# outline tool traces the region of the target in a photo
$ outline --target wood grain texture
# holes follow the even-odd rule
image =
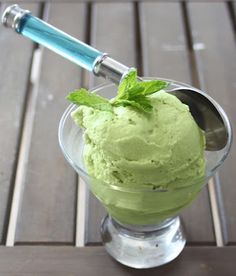
[[[128,276],[132,275],[136,276],[147,275],[152,276],[156,275],[195,276],[220,276],[224,275],[231,276],[235,276],[236,247],[227,247],[223,248],[209,247],[186,247],[179,257],[172,262],[164,266],[150,269],[134,269],[123,266],[112,259],[105,251],[104,247],[87,247],[83,248],[63,247],[44,247],[34,246],[32,247],[19,246],[12,248],[0,247],[0,272],[1,276],[18,275],[18,276],[27,275],[43,275],[60,276],[68,275],[73,276],[77,275],[90,276],[101,275]]]
[[[59,147],[57,134],[59,121],[68,103],[65,99],[66,94],[70,91],[80,86],[81,74],[81,69],[75,65],[53,53],[48,50],[44,49],[40,74],[38,92],[32,136],[23,193],[21,210],[18,220],[16,242],[29,242],[34,243],[41,242],[45,243],[49,242],[56,243],[74,243],[74,238],[76,199],[76,174],[66,161]],[[49,8],[48,21],[53,25],[83,40],[84,36],[85,8],[84,4],[52,4]]]
[[[108,4],[95,4],[92,8],[92,19],[91,40],[91,44],[99,50],[109,53],[111,57],[129,66],[135,66],[135,41],[134,10],[133,4],[127,3],[110,3]],[[102,217],[105,215],[105,210],[94,196],[90,193],[89,199],[88,220],[87,239],[87,243],[96,243],[101,241],[100,236],[100,225]],[[105,81],[103,79],[93,78],[92,85],[97,85]]]
[[[29,74],[33,52],[33,43],[21,37],[11,30],[4,28],[0,23],[0,59],[1,63],[0,70],[0,125],[1,132],[0,137],[0,219],[0,243],[3,243],[3,232],[7,226],[8,214],[7,216],[8,203],[10,206],[11,191],[14,181],[15,167],[21,130],[21,123],[24,111],[24,102],[28,87],[28,82]],[[39,5],[34,4],[26,4],[25,7],[32,10],[37,15]],[[1,5],[2,11],[5,7],[5,5]]]
[[[144,75],[150,76],[163,77],[185,82],[187,83],[191,83],[191,70],[189,66],[188,53],[183,22],[183,16],[180,4],[176,3],[143,3],[140,5],[141,17],[141,27],[144,71]],[[183,221],[186,229],[188,242],[192,243],[199,242],[214,242],[214,238],[212,226],[210,208],[206,189],[205,187],[193,204],[182,212]]]
[[[222,106],[228,115],[234,127],[236,124],[236,117],[235,108],[236,96],[235,92],[236,84],[235,78],[236,74],[236,51],[233,30],[230,20],[228,10],[226,5],[222,3],[209,4],[205,3],[194,4],[189,4],[189,10],[191,26],[197,66],[200,73],[201,86],[205,90]],[[219,171],[219,175],[224,202],[227,226],[228,230],[228,242],[236,242],[236,200],[235,202],[236,194],[235,183],[236,173],[235,169],[236,157],[236,150],[235,143],[233,144],[230,155],[223,166]]]

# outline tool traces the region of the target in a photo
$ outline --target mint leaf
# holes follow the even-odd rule
[[[136,96],[138,95],[142,95],[143,91],[143,87],[141,87],[138,83],[136,84],[127,91],[128,98],[131,99]]]
[[[115,106],[130,106],[135,108],[143,112],[151,112],[152,108],[152,106],[149,99],[146,97],[142,95],[139,95],[135,97],[134,96],[133,100],[120,99],[115,101],[113,104]]]
[[[66,98],[67,99],[73,103],[77,105],[84,105],[97,109],[104,111],[112,111],[112,106],[108,99],[102,97],[94,93],[92,93],[83,88],[81,88],[70,93]]]
[[[149,81],[137,82],[134,86],[130,88],[127,92],[129,94],[128,98],[130,98],[136,95],[149,95],[159,91],[167,87],[168,83],[163,81],[157,80],[153,80]]]
[[[135,69],[128,72],[121,82],[118,88],[118,93],[117,95],[111,102],[112,105],[119,105],[136,107],[138,109],[146,112],[150,112],[152,109],[152,105],[151,107],[150,101],[147,96],[159,91],[167,87],[168,83],[164,81],[159,80],[139,81],[138,82],[137,76],[137,72]]]
[[[151,81],[147,81],[139,82],[138,85],[141,89],[142,86],[143,90],[142,94],[145,95],[149,95],[159,91],[167,87],[168,83],[164,81],[158,80],[149,80]]]
[[[118,87],[117,97],[115,98],[119,99],[122,98],[126,98],[128,97],[127,92],[130,88],[136,84],[137,80],[137,70],[133,69],[131,69],[124,77]]]

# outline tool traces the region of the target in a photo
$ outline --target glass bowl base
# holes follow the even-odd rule
[[[159,224],[155,225],[142,226],[130,225],[125,225],[118,222],[108,215],[102,220],[101,231],[102,240],[107,252],[117,261],[127,266],[134,268],[148,268],[160,266],[169,262],[176,258],[180,254],[184,247],[186,242],[185,234],[179,217],[170,218]]]

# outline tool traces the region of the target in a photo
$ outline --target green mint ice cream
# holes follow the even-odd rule
[[[152,111],[148,113],[141,112],[131,106],[112,106],[113,112],[94,108],[83,105],[79,106],[72,114],[75,123],[84,129],[84,148],[83,155],[85,167],[91,178],[91,189],[103,203],[108,211],[114,218],[123,223],[134,224],[153,224],[175,215],[183,208],[192,202],[204,184],[205,165],[204,152],[205,142],[204,135],[195,122],[187,106],[182,103],[174,96],[163,91],[160,91],[147,96],[152,106]]]

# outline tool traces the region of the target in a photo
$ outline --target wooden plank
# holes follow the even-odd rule
[[[191,80],[185,34],[181,10],[181,6],[176,3],[142,3],[141,8],[142,43],[143,53],[144,75],[169,78],[188,83],[191,83]],[[192,205],[182,212],[183,219],[187,234],[187,239],[189,243],[202,242],[214,242],[214,237],[212,227],[210,210],[206,188],[205,187],[201,193]]]
[[[92,11],[91,38],[91,45],[92,45],[101,51],[109,54],[113,58],[122,63],[128,66],[134,66],[136,57],[135,40],[135,22],[134,16],[135,12],[134,7],[131,3],[126,4],[114,3],[105,4],[101,3],[93,5]],[[104,82],[103,78],[92,78],[95,86]]]
[[[226,247],[222,248],[210,247],[186,247],[181,255],[174,261],[164,266],[150,269],[143,269],[139,270],[126,267],[113,260],[105,251],[103,247],[86,247],[82,248],[64,247],[50,247],[32,246],[28,247],[22,246],[11,248],[0,247],[0,273],[2,276],[17,275],[52,275],[60,276],[69,275],[73,276],[78,275],[88,276],[99,275],[106,275],[123,276],[134,275],[138,276],[145,275],[153,276],[160,275],[173,275],[178,276],[182,275],[205,276],[220,276],[224,275],[231,276],[235,276],[236,247]]]
[[[91,44],[99,50],[109,53],[111,57],[129,66],[135,66],[135,41],[134,28],[135,30],[134,21],[134,8],[132,4],[128,3],[108,3],[106,4],[97,4],[93,6],[92,15]],[[94,196],[90,193],[89,200],[88,218],[87,241],[89,243],[93,243],[100,242],[100,226],[101,220],[105,214],[105,210]],[[92,85],[97,85],[105,81],[97,78]]]
[[[3,242],[8,221],[8,211],[11,199],[12,186],[14,182],[16,161],[18,152],[18,144],[21,133],[21,124],[24,112],[24,104],[28,86],[28,79],[33,51],[33,43],[25,40],[11,30],[7,29],[0,25],[0,59],[1,63],[0,70],[0,85],[1,89],[0,98],[0,126],[1,130],[0,141],[0,202],[0,243]],[[25,7],[32,10],[37,15],[39,5],[35,4],[26,4]],[[2,10],[4,10],[6,6],[2,4]]]
[[[141,25],[141,32],[143,55],[143,60],[144,74],[145,76],[169,78],[188,83],[191,83],[187,49],[181,9],[180,5],[176,3],[171,4],[157,3],[140,3]],[[169,13],[168,19],[167,21],[167,16]]]
[[[68,103],[65,99],[65,95],[70,91],[80,86],[81,74],[81,69],[77,66],[71,63],[51,52],[45,49],[42,56],[42,65],[38,74],[40,74],[37,99],[35,110],[29,155],[24,185],[24,192],[22,198],[21,210],[19,216],[16,237],[16,242],[25,243],[46,243],[50,242],[55,243],[66,243],[70,244],[74,243],[74,238],[76,199],[76,175],[63,156],[58,144],[57,131],[60,118]],[[67,32],[82,39],[84,38],[85,5],[81,4],[51,4],[47,21]]]
[[[6,246],[13,246],[14,244],[17,221],[22,193],[22,185],[24,180],[25,174],[25,165],[27,162],[29,152],[30,136],[32,132],[32,124],[35,111],[35,100],[37,96],[37,88],[35,85],[33,89],[30,89],[34,86],[32,84],[38,79],[35,75],[35,69],[39,66],[41,59],[40,60],[41,53],[40,49],[36,49],[34,52],[30,77],[30,82],[29,91],[27,97],[27,103],[26,105],[23,123],[19,150],[17,162],[16,174],[14,183],[14,187],[12,195],[12,201],[10,210],[10,214],[7,232],[6,241]]]
[[[230,118],[232,125],[236,125],[235,105],[236,99],[235,90],[236,84],[235,80],[236,70],[236,51],[233,30],[226,5],[221,3],[210,4],[204,3],[194,4],[189,5],[190,18],[193,34],[193,42],[198,69],[201,73],[200,78],[202,88],[206,90],[214,99],[220,103]],[[219,175],[224,202],[228,232],[228,242],[236,242],[236,222],[235,218],[236,202],[235,200],[236,196],[235,183],[236,173],[235,169],[236,155],[236,147],[233,145],[230,156],[219,171]]]

